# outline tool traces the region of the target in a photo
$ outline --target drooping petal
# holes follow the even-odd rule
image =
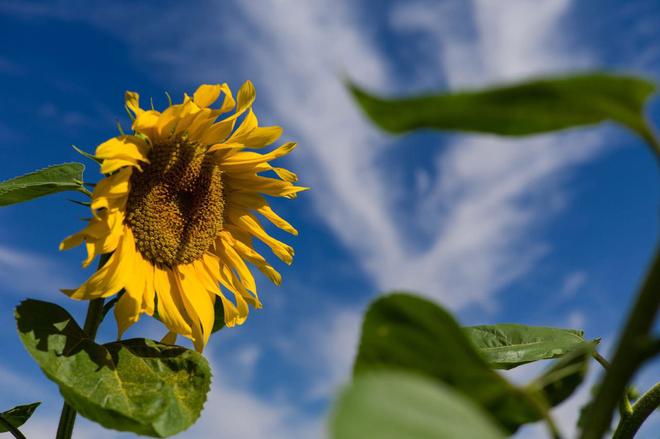
[[[155,266],[154,273],[154,287],[156,291],[157,299],[157,310],[159,317],[170,330],[187,337],[191,337],[192,330],[181,298],[172,273]]]
[[[284,262],[288,264],[291,264],[293,260],[294,251],[292,247],[272,237],[266,233],[255,217],[246,212],[234,211],[229,212],[229,220],[235,225],[247,231],[270,247],[274,254]]]
[[[238,253],[234,249],[231,244],[222,238],[220,234],[220,239],[217,243],[217,249],[219,256],[237,272],[243,285],[249,290],[256,293],[256,284],[253,276],[245,263]]]
[[[228,197],[231,202],[248,209],[256,211],[266,218],[277,227],[295,236],[299,232],[289,223],[272,210],[265,199],[259,194],[243,192],[233,192]]]
[[[184,304],[190,316],[194,316],[193,321],[197,320],[197,325],[193,325],[193,331],[195,346],[198,351],[202,351],[207,342],[212,330],[215,316],[214,311],[213,297],[209,295],[205,287],[198,279],[193,266],[189,264],[185,265],[180,265],[178,275],[180,291],[184,300]],[[201,332],[195,335],[195,328],[199,328]]]
[[[135,244],[131,235],[125,234],[121,239],[120,247],[114,252],[105,265],[92,276],[76,290],[61,290],[66,294],[73,299],[82,300],[88,300],[106,297],[113,295],[120,291],[126,284],[132,273],[135,251]]]
[[[126,330],[131,326],[136,323],[139,319],[141,308],[141,296],[136,297],[131,294],[127,290],[120,298],[115,305],[114,313],[117,324],[118,333],[117,338],[120,339]]]

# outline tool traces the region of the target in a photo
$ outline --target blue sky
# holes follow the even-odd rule
[[[293,1],[107,2],[67,0],[44,2],[0,1],[0,180],[54,163],[81,159],[70,147],[71,143],[89,151],[116,132],[116,119],[128,126],[122,103],[124,90],[135,90],[165,106],[164,90],[176,97],[204,82],[227,82],[236,90],[246,78],[254,81],[257,91],[255,110],[263,123],[284,126],[284,140],[298,140],[299,147],[286,162],[312,190],[293,202],[274,201],[277,210],[300,229],[299,238],[285,238],[297,249],[293,267],[278,266],[285,280],[278,289],[259,279],[264,309],[252,313],[246,325],[214,335],[206,351],[215,373],[213,390],[200,422],[181,438],[323,438],[324,421],[332,396],[348,376],[358,334],[360,315],[369,301],[385,290],[404,289],[419,292],[451,308],[466,325],[508,321],[584,328],[589,337],[602,337],[606,353],[657,240],[658,172],[651,155],[636,138],[613,125],[516,140],[485,136],[427,133],[389,138],[369,125],[347,95],[341,81],[345,75],[371,89],[387,94],[477,86],[542,74],[596,68],[639,73],[660,80],[660,6],[656,1],[570,0],[374,1],[325,0]],[[57,289],[74,286],[90,274],[80,268],[82,251],[57,252],[58,241],[79,228],[85,210],[67,201],[66,195],[0,210],[0,319],[3,356],[0,366],[1,408],[40,399],[44,404],[24,430],[34,438],[48,437],[54,429],[61,406],[55,386],[43,378],[17,339],[11,310],[25,296],[62,303],[82,320],[85,305],[66,300]],[[569,433],[589,389],[586,385],[576,398],[556,410],[563,429]],[[77,438],[126,437],[83,420],[78,423]],[[145,319],[126,336],[163,337],[163,327]],[[657,361],[637,377],[643,387],[658,379]],[[649,103],[651,118],[660,124],[660,98]],[[114,321],[106,321],[100,335],[106,340],[114,338]],[[545,437],[539,427],[528,427],[518,437]],[[655,437],[660,426],[657,420],[639,436]],[[531,376],[535,368],[525,368],[512,376],[519,381]],[[90,163],[86,179],[99,178],[97,168]]]

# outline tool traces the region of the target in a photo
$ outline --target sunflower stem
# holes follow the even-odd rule
[[[660,405],[660,382],[658,382],[632,406],[632,413],[627,417],[621,420],[613,436],[613,439],[632,439],[643,423]]]
[[[21,433],[19,429],[12,424],[5,418],[1,415],[0,416],[0,425],[4,426],[6,430],[7,431],[11,433],[16,439],[26,439],[26,437]]]
[[[95,339],[97,331],[105,315],[104,310],[104,299],[100,298],[89,301],[88,307],[83,330],[92,341]],[[56,439],[71,439],[76,417],[76,410],[64,401],[56,435]],[[106,263],[109,258],[109,253],[101,256],[98,266],[98,270]]]
[[[580,439],[601,439],[610,426],[614,409],[624,393],[629,382],[644,360],[648,359],[648,340],[660,303],[660,246],[656,251],[653,262],[632,307],[622,332],[619,338],[614,356],[599,386],[581,433]]]
[[[622,398],[619,404],[619,409],[621,417],[626,417],[632,414],[632,405],[629,398],[628,394],[629,388],[627,388],[625,393]],[[597,352],[594,352],[593,356],[598,363],[607,371],[610,367],[610,362]]]

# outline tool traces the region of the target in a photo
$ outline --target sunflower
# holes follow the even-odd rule
[[[87,300],[108,297],[122,292],[114,309],[119,337],[144,313],[157,316],[169,330],[163,341],[173,342],[178,334],[190,338],[198,351],[202,351],[214,326],[214,304],[217,297],[221,300],[227,327],[242,324],[248,315],[249,307],[261,308],[254,279],[246,263],[252,264],[278,286],[282,276],[253,248],[253,237],[265,243],[279,259],[290,265],[294,254],[293,248],[265,233],[256,213],[283,230],[296,236],[297,230],[272,210],[263,195],[292,198],[307,188],[295,186],[296,175],[285,169],[271,166],[270,162],[291,152],[296,143],[287,143],[265,154],[245,150],[261,148],[274,143],[283,131],[277,126],[260,127],[252,108],[256,91],[249,80],[242,85],[235,100],[227,84],[201,85],[191,97],[186,94],[181,104],[172,104],[162,112],[140,108],[138,93],[126,92],[125,103],[133,122],[133,134],[114,137],[98,146],[95,153],[105,177],[95,185],[91,201],[92,218],[83,230],[66,238],[60,245],[61,251],[86,243],[87,256],[82,266],[87,267],[97,255],[111,254],[104,265],[77,289],[63,291],[72,299]],[[219,108],[210,108],[223,95]]]

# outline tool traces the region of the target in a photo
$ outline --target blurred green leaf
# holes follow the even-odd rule
[[[403,369],[431,377],[450,386],[475,402],[498,420],[501,425],[509,431],[513,431],[522,424],[539,420],[543,414],[525,391],[513,386],[489,366],[473,346],[465,333],[449,313],[433,303],[413,295],[397,293],[382,297],[373,302],[367,312],[363,323],[361,339],[354,369],[356,375],[381,369]]]
[[[650,134],[642,114],[645,102],[656,89],[654,84],[638,77],[600,73],[586,73],[564,77],[548,77],[515,84],[472,91],[424,95],[397,99],[385,99],[370,94],[353,84],[349,84],[350,90],[360,106],[376,125],[391,133],[402,133],[424,128],[489,133],[511,136],[529,135],[610,121],[619,123],[648,139]]]
[[[65,399],[80,414],[108,428],[156,437],[167,437],[187,429],[197,420],[203,407],[210,385],[211,373],[207,362],[201,354],[178,346],[171,346],[144,339],[134,339],[100,345],[90,340],[66,310],[54,304],[33,300],[26,300],[17,307],[16,316],[20,338],[30,354],[38,363],[48,378],[56,383]]]
[[[17,428],[24,424],[32,415],[36,409],[41,403],[39,402],[30,404],[17,406],[0,414],[4,419],[16,428]],[[4,425],[0,424],[0,433],[9,432]]]
[[[500,369],[510,369],[530,362],[561,357],[584,343],[583,331],[577,330],[515,324],[497,324],[466,327],[464,329],[478,351],[493,368]]]
[[[470,400],[443,384],[426,377],[406,372],[382,371],[357,376],[354,381],[341,395],[335,406],[334,413],[330,425],[332,439],[362,439],[367,438],[390,439],[412,438],[419,439],[488,439],[505,438],[504,434],[488,415]]]
[[[596,342],[584,342],[558,360],[541,375],[535,379],[525,387],[531,392],[536,392],[540,394],[550,406],[555,406],[566,400],[577,388],[583,381],[587,373],[590,361],[595,350]]]
[[[5,206],[31,200],[43,196],[57,193],[65,191],[86,191],[82,185],[84,165],[80,163],[65,163],[67,164],[55,165],[21,176],[0,183],[0,206]]]

